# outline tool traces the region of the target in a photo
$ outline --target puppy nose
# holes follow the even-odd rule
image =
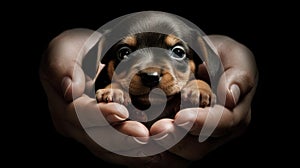
[[[142,83],[146,86],[149,87],[154,87],[158,85],[161,78],[160,73],[156,72],[142,72],[138,75],[140,75]]]

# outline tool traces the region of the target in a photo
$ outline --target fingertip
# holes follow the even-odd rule
[[[157,121],[151,126],[150,131],[151,135],[156,135],[160,134],[159,135],[163,133],[163,134],[169,131],[170,130],[172,130],[174,126],[174,120],[172,119],[164,118],[166,119],[161,119]]]
[[[219,80],[218,89],[218,95],[217,93],[219,104],[224,105],[229,109],[233,109],[244,97],[246,95],[254,88],[256,87],[257,83],[257,78],[251,71],[247,72],[247,71],[236,68],[231,68],[227,70],[226,70]]]
[[[240,89],[241,82],[227,73],[222,76],[218,85],[217,96],[218,104],[223,105],[229,109],[233,109],[237,104],[239,101],[241,93],[241,87]]]
[[[128,135],[131,136],[138,138],[139,141],[147,141],[147,139],[149,136],[149,130],[142,124],[138,122],[134,121],[126,121],[116,126],[117,130],[118,130],[123,133]]]
[[[235,83],[230,85],[229,84],[228,89],[224,89],[223,93],[221,94],[224,94],[223,98],[221,98],[222,101],[218,104],[224,104],[226,108],[231,109],[233,109],[238,103],[240,98],[241,90],[240,92],[240,88],[237,83],[236,85]],[[220,95],[219,99],[221,97]]]
[[[132,137],[132,138],[136,143],[144,145],[148,143],[149,137]]]
[[[99,105],[99,109],[102,114],[107,117],[107,116],[114,115],[118,117],[118,119],[125,119],[123,118],[127,119],[129,117],[129,113],[126,107],[122,105],[117,103],[112,102],[110,103],[98,103]]]
[[[113,123],[123,121],[127,119],[128,118],[123,117],[119,117],[121,116],[115,114],[111,114],[111,115],[106,116],[106,120],[110,123]]]
[[[190,126],[190,124],[194,123],[197,117],[199,109],[195,108],[187,108],[189,109],[184,109],[178,112],[175,117],[174,123],[178,126],[185,128],[186,126]]]
[[[179,141],[183,139],[188,132],[188,130],[181,129],[174,124],[174,120],[172,119],[162,119],[153,124],[153,125],[150,130],[150,132],[152,136],[153,141],[158,144],[165,149],[169,149],[179,142]]]
[[[204,123],[207,113],[207,109],[199,108],[188,108],[190,109],[185,109],[179,112],[175,117],[175,124],[180,127],[184,129],[189,131],[190,134],[194,135],[198,135],[198,134],[202,127]]]
[[[118,105],[115,105],[115,106],[117,110],[118,111],[119,111],[121,116],[119,117],[124,118],[128,118],[129,117],[129,113],[126,107],[120,104],[115,103]]]

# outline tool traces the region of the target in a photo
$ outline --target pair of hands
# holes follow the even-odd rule
[[[120,104],[114,103],[96,103],[96,99],[85,94],[92,86],[95,81],[82,70],[82,62],[90,48],[96,43],[100,35],[96,35],[85,45],[86,40],[95,32],[87,29],[72,29],[64,32],[52,40],[42,60],[40,68],[40,78],[43,86],[48,98],[49,109],[51,113],[54,125],[58,132],[66,136],[73,138],[86,146],[90,151],[103,160],[117,164],[125,165],[133,167],[146,166],[153,166],[160,167],[171,166],[178,167],[185,166],[192,160],[199,160],[209,152],[244,132],[251,119],[251,104],[257,83],[257,78],[258,74],[254,58],[250,50],[241,44],[225,36],[208,36],[215,47],[220,57],[225,71],[222,73],[217,90],[217,95],[224,95],[225,100],[220,100],[224,105],[216,104],[214,107],[185,109],[178,112],[174,119],[163,119],[156,122],[152,127],[150,131],[144,127],[141,123],[133,121],[126,121],[116,127],[117,130],[127,135],[138,137],[148,137],[149,135],[164,134],[163,138],[157,139],[157,144],[163,144],[172,141],[172,135],[183,129],[182,123],[192,122],[193,126],[187,135],[177,144],[168,150],[157,155],[137,158],[118,155],[104,149],[94,142],[88,135],[80,123],[77,114],[83,112],[90,122],[91,128],[95,131],[105,129],[108,125],[97,125],[96,120],[97,112],[101,111],[109,123],[121,121],[127,118],[129,114],[126,108]],[[216,128],[207,140],[201,143],[197,140],[205,120],[209,123],[215,120],[214,115],[210,115],[222,111],[222,116]],[[140,140],[133,138],[127,140],[130,146],[140,147],[144,145]],[[99,135],[109,137],[112,145],[118,145],[114,140],[113,134]],[[125,145],[119,145],[120,149],[126,151],[134,150]]]

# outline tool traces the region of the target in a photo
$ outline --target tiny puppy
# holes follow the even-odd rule
[[[104,36],[106,40],[110,38],[116,38],[114,32],[121,31],[125,31],[118,42],[112,46],[105,46],[105,40],[101,44],[108,48],[101,60],[101,63],[106,65],[97,78],[95,86],[96,92],[96,98],[98,102],[115,102],[126,105],[130,114],[129,118],[143,123],[149,128],[156,121],[162,118],[172,118],[180,109],[190,107],[205,107],[214,103],[215,97],[210,86],[209,81],[202,80],[201,74],[195,75],[198,71],[199,65],[204,64],[201,58],[208,59],[207,45],[199,34],[194,31],[180,19],[169,14],[161,12],[148,12],[132,16],[121,21],[115,27],[116,31],[111,30]],[[201,57],[193,50],[187,41],[193,41],[194,45],[200,48],[201,52]],[[147,111],[151,106],[151,110]]]

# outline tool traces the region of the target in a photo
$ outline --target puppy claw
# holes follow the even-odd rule
[[[205,107],[209,105],[210,100],[210,96],[208,94],[204,93],[202,95],[201,93],[201,98],[199,106],[201,107]]]
[[[111,102],[113,102],[113,99],[110,97],[106,97],[105,101],[106,103]]]
[[[96,96],[97,102],[104,102],[108,103],[110,102],[114,102],[127,105],[130,101],[130,98],[128,94],[128,93],[123,92],[121,89],[100,89],[96,92]]]

